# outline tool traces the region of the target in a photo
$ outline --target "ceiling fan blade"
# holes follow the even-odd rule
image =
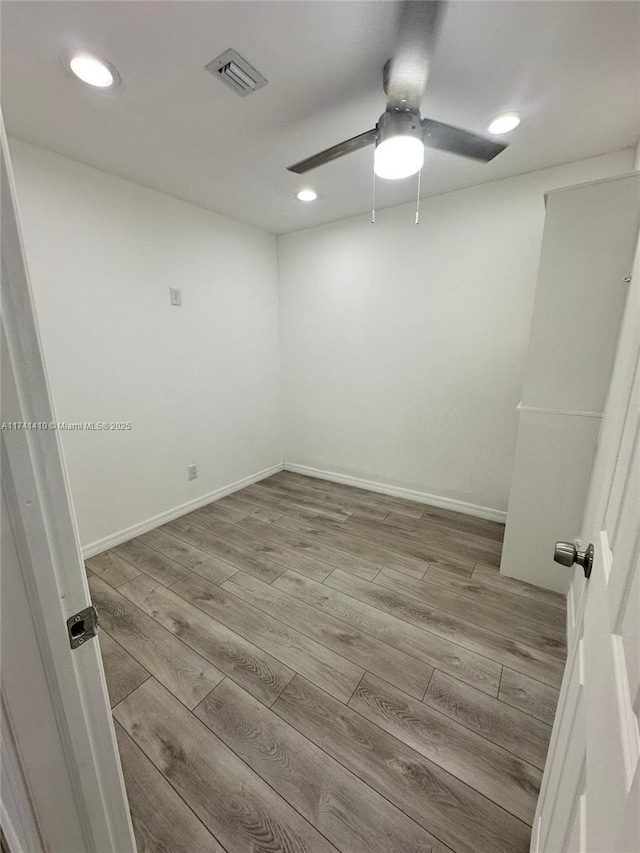
[[[505,143],[497,142],[493,140],[425,117],[422,121],[423,133],[423,139],[425,146],[486,162],[490,161],[508,147]]]
[[[338,158],[367,146],[375,141],[377,130],[378,129],[374,128],[331,147],[315,155],[288,167],[289,171],[301,174]]]
[[[384,81],[384,89],[387,96],[387,109],[409,109],[418,112],[426,89],[430,66],[445,0],[402,0],[398,32],[398,45],[394,58],[385,66]]]

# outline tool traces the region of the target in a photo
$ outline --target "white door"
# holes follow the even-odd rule
[[[2,216],[2,593],[2,785],[0,803],[4,840],[12,853],[135,853],[135,843],[117,751],[97,637],[71,649],[66,620],[90,604],[58,434],[47,427],[54,419],[21,240],[6,138],[0,117]],[[21,423],[48,425],[37,428],[20,428]]]
[[[594,546],[594,562],[588,581],[581,566],[576,566],[568,600],[568,659],[537,810],[531,848],[534,853],[639,853],[640,849],[640,463],[640,246],[632,279],[578,547]]]

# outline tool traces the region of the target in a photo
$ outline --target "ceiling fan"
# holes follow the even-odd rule
[[[425,93],[431,60],[445,0],[401,0],[400,6],[398,48],[394,57],[385,64],[383,74],[383,85],[387,100],[387,107],[374,128],[331,147],[315,155],[288,167],[289,171],[301,174],[369,145],[375,143],[374,168],[377,176],[392,179],[402,178],[419,172],[423,164],[425,146],[486,162],[491,160],[505,149],[507,145],[435,120],[421,117],[420,106]]]

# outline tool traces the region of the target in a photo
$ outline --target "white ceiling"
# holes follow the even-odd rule
[[[381,68],[393,52],[397,6],[396,0],[319,0],[143,1],[6,0],[2,4],[2,103],[9,134],[277,234],[365,212],[371,205],[372,147],[301,176],[287,172],[285,166],[374,126],[385,105]],[[640,2],[542,2],[490,0],[483,2],[452,2],[448,4],[422,114],[481,133],[497,113],[518,109],[524,117],[510,148],[488,166],[435,151],[427,152],[421,195],[432,195],[634,145],[640,132]],[[231,46],[268,78],[268,86],[242,99],[202,69],[205,64]],[[123,83],[112,92],[90,89],[65,73],[60,58],[80,48],[113,62]],[[415,198],[415,177],[395,182],[378,181],[377,207],[397,204]],[[321,198],[306,205],[295,199],[296,190],[311,185]]]

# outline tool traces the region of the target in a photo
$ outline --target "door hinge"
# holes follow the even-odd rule
[[[83,644],[97,634],[99,621],[98,617],[98,613],[95,607],[90,606],[70,617],[67,621],[68,634],[71,648],[74,649]]]

